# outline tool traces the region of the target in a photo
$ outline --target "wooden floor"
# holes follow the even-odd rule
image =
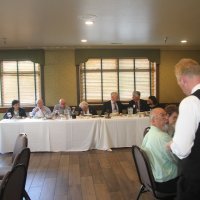
[[[130,148],[126,148],[122,149],[115,149],[111,152],[94,150],[83,152],[72,152],[68,153],[64,152],[54,153],[32,153],[30,161],[28,175],[26,185],[26,189],[32,200],[134,200],[140,187],[134,164],[132,157]],[[142,194],[141,200],[151,200],[153,199],[149,193]],[[7,156],[1,156],[1,164],[8,161]]]

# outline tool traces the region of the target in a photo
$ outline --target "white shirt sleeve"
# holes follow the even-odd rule
[[[171,146],[171,149],[173,153],[177,155],[180,159],[182,159],[186,157],[190,154],[192,146],[193,146],[195,137],[195,134],[198,128],[200,120],[200,100],[195,96],[187,96],[181,103],[179,107],[179,115],[176,123],[175,132]]]

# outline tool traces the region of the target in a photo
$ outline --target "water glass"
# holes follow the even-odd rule
[[[128,109],[128,115],[132,115],[133,113],[133,109],[134,108],[130,107]]]
[[[12,116],[11,112],[9,112],[8,111],[7,116],[10,120],[12,117]]]
[[[29,117],[32,118],[33,117],[33,113],[31,112],[29,112]]]

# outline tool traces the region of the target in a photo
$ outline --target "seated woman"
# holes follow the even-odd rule
[[[159,103],[156,97],[154,96],[149,96],[148,101],[147,99],[147,103],[149,107],[149,109],[153,109],[159,107],[160,107]]]
[[[179,112],[178,111],[178,107],[176,105],[172,104],[167,106],[166,105],[165,110],[167,114],[167,121],[168,121],[164,129],[165,129],[165,133],[166,132],[172,137],[173,137],[175,130],[175,126],[178,116]]]
[[[3,118],[5,119],[14,118],[23,117],[27,117],[25,110],[22,108],[20,108],[20,104],[19,100],[13,100],[12,103],[12,107],[8,109]]]
[[[95,109],[93,108],[95,107],[89,106],[89,105],[86,101],[82,101],[79,105],[78,109],[77,107],[76,110],[77,112],[78,110],[78,115],[82,114],[85,115],[83,114],[88,114],[97,115],[97,113]]]

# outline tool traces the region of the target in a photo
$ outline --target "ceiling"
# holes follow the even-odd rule
[[[200,0],[0,0],[0,49],[31,49],[40,48],[44,49],[81,48],[144,48],[185,48],[200,49]],[[94,22],[93,26],[86,26],[83,20],[91,18]],[[188,40],[188,44],[179,44],[182,39]],[[80,39],[87,39],[88,43],[82,43]]]

